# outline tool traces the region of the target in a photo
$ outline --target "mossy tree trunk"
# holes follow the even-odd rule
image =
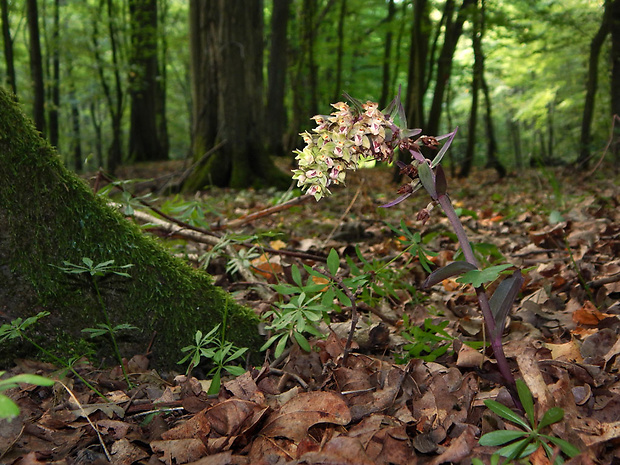
[[[196,330],[208,331],[226,317],[226,336],[236,344],[254,349],[261,343],[257,328],[258,319],[252,311],[236,304],[229,295],[213,285],[211,278],[173,257],[159,244],[93,194],[84,182],[64,168],[53,148],[39,135],[7,92],[0,88],[0,317],[5,323],[19,317],[25,318],[44,309],[50,312],[50,316],[41,320],[34,331],[46,347],[62,356],[71,354],[59,352],[82,337],[81,330],[103,322],[102,311],[92,290],[80,280],[73,280],[58,268],[64,261],[79,264],[85,256],[97,263],[113,259],[115,265],[134,264],[129,270],[131,279],[113,275],[101,281],[102,296],[113,325],[128,323],[138,327],[124,346],[126,356],[144,352],[156,333],[152,349],[155,366],[171,367],[181,358],[180,348],[191,343]],[[0,350],[0,365],[9,365],[20,348],[3,346]]]

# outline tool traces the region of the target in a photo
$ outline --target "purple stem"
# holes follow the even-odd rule
[[[443,209],[457,236],[466,261],[479,268],[479,264],[474,254],[466,233],[460,220],[457,215],[449,198],[447,195],[440,195],[437,200]],[[499,370],[505,380],[513,401],[518,408],[522,408],[521,404],[516,391],[516,383],[503,350],[501,332],[490,339],[491,346],[496,359]],[[488,334],[492,335],[496,334],[496,323],[491,310],[488,297],[483,285],[475,288],[480,307],[482,311]]]

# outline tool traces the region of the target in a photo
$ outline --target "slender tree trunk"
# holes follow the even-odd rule
[[[392,66],[391,59],[392,51],[393,27],[392,25],[396,11],[395,2],[394,0],[389,0],[388,5],[388,12],[385,21],[387,29],[384,45],[383,63],[382,70],[382,87],[379,102],[379,108],[385,108],[390,98],[391,90],[390,84],[391,82],[391,75],[390,71]]]
[[[515,120],[509,119],[508,122],[515,160],[515,164],[518,169],[522,169],[524,166],[523,156],[521,144],[521,138],[520,123]]]
[[[487,146],[487,156],[486,167],[495,169],[500,179],[506,176],[506,170],[497,157],[498,148],[492,114],[492,108],[489,87],[485,77],[485,58],[482,47],[485,32],[486,18],[485,0],[481,0],[479,13],[480,17],[480,40],[473,43],[479,48],[478,55],[481,62],[480,69],[480,83],[484,98],[485,109],[485,113],[484,117],[485,123]]]
[[[315,116],[318,112],[318,67],[315,59],[314,48],[316,36],[315,18],[317,7],[317,0],[304,0],[304,19],[306,35],[305,36],[306,42],[305,46],[307,51],[309,86],[308,92],[310,97],[310,113]]]
[[[93,127],[95,135],[95,152],[97,167],[102,169],[104,165],[103,154],[103,145],[102,130],[101,123],[99,119],[97,105],[95,102],[91,102],[89,109],[90,111],[90,117]]]
[[[611,88],[611,114],[620,116],[620,0],[611,0],[611,36],[612,42],[611,57],[612,65]],[[615,125],[614,141],[611,147],[616,159],[620,158],[620,127]]]
[[[409,127],[417,127],[424,128],[425,124],[424,111],[424,105],[425,83],[427,70],[429,41],[431,28],[430,13],[430,8],[427,0],[414,0],[413,5],[413,23],[412,25],[406,103],[407,119]],[[450,0],[445,4],[453,4]]]
[[[473,164],[475,153],[479,91],[481,85],[483,69],[483,59],[481,43],[482,34],[481,33],[481,25],[480,10],[477,5],[473,15],[472,39],[474,55],[474,59],[471,88],[471,96],[472,96],[470,113],[468,125],[468,130],[465,156],[462,162],[459,177],[464,178],[469,175]]]
[[[46,129],[45,112],[45,96],[42,59],[39,30],[37,0],[27,0],[26,5],[28,29],[29,33],[29,42],[30,64],[31,78],[34,94],[33,115],[35,126],[41,133],[45,133]]]
[[[342,91],[343,93],[342,84],[342,72],[344,48],[344,38],[345,24],[347,5],[347,0],[340,0],[340,9],[337,30],[337,40],[336,63],[336,76],[334,86],[334,92],[332,100],[335,102],[341,99]]]
[[[588,63],[588,73],[586,87],[586,95],[584,105],[580,138],[580,150],[577,163],[586,169],[589,163],[591,148],[591,129],[595,103],[596,93],[598,85],[598,66],[600,51],[605,40],[610,31],[611,1],[607,0],[605,3],[604,11],[600,27],[590,43],[590,53]]]
[[[162,109],[156,104],[161,96],[158,86],[159,72],[157,42],[158,38],[157,9],[157,0],[129,0],[129,6],[131,29],[131,43],[132,53],[129,83],[129,93],[131,97],[131,106],[129,144],[129,159],[136,161],[163,160],[168,158],[168,154],[164,150],[159,138],[157,109]]]
[[[163,151],[168,159],[170,146],[167,122],[167,77],[168,47],[167,36],[165,28],[165,22],[168,15],[169,7],[168,0],[159,0],[159,19],[158,21],[160,33],[158,35],[161,42],[161,55],[158,60],[159,68],[158,73],[160,79],[155,82],[156,90],[155,108],[158,139]]]
[[[74,168],[77,173],[81,172],[83,169],[83,158],[82,149],[81,132],[80,113],[75,90],[73,83],[68,97],[70,101],[71,111],[72,132],[71,139],[71,151],[74,164]]]
[[[287,34],[291,0],[274,0],[271,21],[271,35],[268,74],[268,89],[265,120],[270,123],[265,126],[266,145],[267,153],[277,156],[283,156],[285,152],[283,141],[283,137],[286,130],[287,118],[286,108],[284,104],[287,67],[288,43],[288,34]]]
[[[60,98],[60,52],[59,29],[59,20],[60,0],[54,0],[53,11],[53,18],[51,47],[52,73],[51,71],[50,94],[51,98],[48,112],[49,126],[49,138],[50,142],[53,146],[58,147],[59,141],[59,120]]]
[[[427,124],[427,134],[438,134],[445,90],[451,75],[453,57],[459,39],[461,35],[464,23],[471,7],[475,4],[475,0],[463,0],[455,20],[451,21],[448,16],[445,28],[444,42],[439,57],[437,65],[437,78]],[[452,1],[447,0],[446,4]]]
[[[5,57],[5,61],[7,72],[6,83],[12,91],[15,96],[17,95],[16,76],[15,72],[13,48],[13,41],[10,30],[8,4],[7,0],[0,0],[0,12],[2,23],[2,31]]]
[[[111,113],[112,119],[111,123],[112,131],[112,141],[108,151],[107,170],[113,173],[122,161],[122,130],[121,126],[123,111],[123,101],[124,97],[121,80],[118,34],[115,21],[117,13],[115,9],[113,0],[107,0],[107,10],[108,28],[113,69],[114,84],[115,96],[113,113],[111,108]]]

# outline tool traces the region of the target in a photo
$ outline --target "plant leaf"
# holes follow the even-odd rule
[[[327,264],[328,268],[329,271],[332,276],[335,276],[337,272],[340,265],[340,262],[339,257],[337,251],[333,248],[332,248],[329,253],[327,260]]]
[[[438,197],[439,196],[445,195],[447,191],[447,182],[446,178],[445,173],[441,165],[439,165],[436,170],[435,181],[435,186]]]
[[[451,144],[458,130],[458,125],[454,130],[454,131],[445,135],[436,137],[437,141],[447,138],[449,139],[447,140],[434,158],[431,163],[432,168],[436,167],[441,161]]]
[[[520,416],[509,408],[498,402],[493,400],[485,400],[484,403],[487,407],[495,413],[503,418],[508,420],[522,427],[526,430],[530,431],[531,429],[528,423]]]
[[[534,404],[532,395],[526,383],[522,379],[516,380],[516,384],[518,395],[527,416],[530,422],[532,429],[536,429],[536,419],[534,409]]]
[[[16,403],[8,397],[4,395],[0,394],[0,419],[9,419],[14,418],[18,416],[20,411]]]
[[[486,268],[482,270],[475,270],[469,271],[455,281],[464,284],[472,284],[476,288],[481,286],[485,283],[494,281],[502,271],[513,266],[510,264],[503,264]]]
[[[431,273],[423,283],[423,287],[426,288],[430,287],[444,280],[453,276],[477,269],[474,265],[468,262],[464,261],[455,261]]]
[[[519,269],[509,277],[504,280],[500,283],[490,299],[489,304],[496,323],[495,333],[491,335],[492,339],[503,332],[506,318],[511,309],[524,281],[523,277]]]
[[[497,446],[505,444],[527,435],[527,433],[523,431],[505,430],[500,430],[496,431],[493,431],[485,434],[480,438],[479,443],[482,446]]]
[[[418,173],[420,181],[431,197],[434,201],[438,198],[436,189],[435,184],[435,177],[431,169],[427,163],[423,162],[418,165]]]
[[[556,437],[545,435],[540,435],[545,438],[554,444],[560,447],[563,453],[572,458],[579,454],[581,451],[575,446],[567,441]]]
[[[538,426],[539,431],[551,424],[561,421],[564,416],[564,410],[559,407],[553,407],[546,411],[541,420]]]

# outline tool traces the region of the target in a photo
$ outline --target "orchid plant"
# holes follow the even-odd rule
[[[331,105],[337,110],[329,115],[320,115],[312,117],[318,125],[310,132],[301,133],[306,145],[302,150],[296,150],[299,169],[293,170],[293,176],[299,186],[318,200],[331,193],[328,187],[344,183],[347,170],[356,170],[362,161],[369,158],[384,162],[391,162],[395,150],[411,156],[411,162],[407,164],[402,161],[396,162],[402,173],[408,176],[410,181],[398,189],[399,197],[381,207],[391,207],[405,200],[421,188],[425,188],[431,199],[430,203],[417,214],[417,219],[425,223],[436,205],[441,206],[457,236],[464,259],[453,262],[431,273],[424,283],[424,287],[430,287],[448,278],[459,275],[459,282],[472,285],[475,289],[497,365],[516,406],[521,406],[517,393],[515,381],[503,351],[502,336],[507,316],[524,280],[520,271],[516,270],[499,284],[490,299],[484,284],[495,280],[511,266],[507,264],[492,267],[482,270],[473,251],[464,228],[453,206],[447,191],[447,179],[440,163],[455,137],[458,128],[447,134],[437,137],[422,135],[421,129],[408,129],[399,91],[398,95],[384,111],[378,110],[378,104],[373,102],[363,103],[345,93],[351,105],[341,101]],[[422,154],[422,146],[437,151],[432,161]]]

